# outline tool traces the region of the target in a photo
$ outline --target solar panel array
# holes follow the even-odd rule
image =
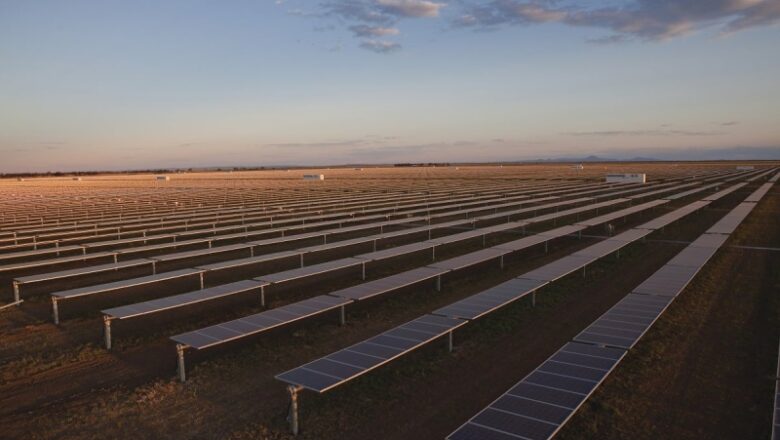
[[[535,295],[536,290],[553,281],[584,267],[598,258],[605,255],[602,242],[547,264],[539,268],[508,281],[434,311],[429,316],[438,316],[460,321],[463,325],[470,320],[476,319],[530,294]],[[313,390],[321,393],[343,384],[370,370],[381,366],[385,362],[379,362],[355,370],[341,371],[337,378],[327,381],[312,372],[313,366],[327,357],[287,371],[276,376],[280,380],[294,387]],[[449,269],[479,263],[489,259],[495,259],[507,251],[499,248],[489,248],[454,258],[452,264],[439,263],[430,266]],[[586,383],[577,383],[580,394],[586,397],[603,379],[611,368],[598,372],[581,369],[588,368],[581,365],[560,366],[553,363],[545,366],[548,370],[575,369],[580,368],[579,373],[587,376]],[[648,227],[631,229],[607,241],[612,241],[610,249],[617,250],[645,236],[651,232]],[[624,209],[597,217],[606,222],[622,217],[618,213],[630,214],[655,207],[659,203],[649,202],[644,204]],[[541,420],[530,420],[526,417],[519,426],[524,430],[530,430],[520,438],[533,438],[532,433],[545,432],[547,428]],[[516,423],[491,409],[488,414],[481,415],[479,420],[486,419],[493,420],[497,423]],[[387,361],[411,352],[419,346],[411,344],[405,347],[399,347],[402,351],[394,353]],[[581,222],[574,230],[567,227],[558,228],[561,233],[568,234],[586,228]],[[651,307],[652,301],[640,301],[625,306]],[[535,377],[541,380],[550,375],[550,371],[542,371]],[[388,331],[387,334],[399,334],[394,332],[403,331],[405,324]],[[666,225],[676,220],[681,216],[669,216]],[[588,226],[597,226],[600,222],[588,221]],[[615,363],[623,356],[621,351],[619,356],[614,359]],[[679,208],[688,213],[693,212],[687,208]],[[693,202],[700,208],[707,205]],[[614,349],[603,349],[605,353],[614,351]],[[570,380],[559,378],[560,382]],[[484,252],[494,250],[502,252]],[[576,348],[578,344],[571,344]],[[592,386],[586,389],[586,385]]]
[[[548,439],[554,436],[611,372],[625,355],[640,339],[722,245],[745,217],[744,202],[723,217],[730,219],[726,224],[733,227],[726,234],[706,232],[688,246],[554,354],[504,394],[448,436],[448,440],[471,440]],[[678,215],[666,215],[666,220],[673,221]],[[681,208],[681,212],[691,212]]]
[[[325,278],[349,274],[351,286],[171,337],[177,345],[180,376],[184,380],[184,350],[209,348],[317,316],[337,312],[343,324],[346,305],[429,283],[440,289],[443,278],[485,264],[503,268],[505,256],[582,232],[704,191],[716,193],[495,286],[438,309],[367,340],[278,375],[279,379],[295,386],[323,393],[445,336],[451,348],[454,330],[522,298],[534,298],[540,289],[700,209],[745,185],[741,183],[720,189],[727,182],[768,176],[773,170],[732,173],[717,172],[647,184],[612,185],[603,183],[490,181],[462,179],[397,190],[389,181],[371,182],[355,193],[340,188],[312,191],[305,187],[258,190],[250,185],[226,190],[197,185],[162,191],[132,186],[85,191],[58,188],[60,196],[46,199],[23,187],[11,202],[0,198],[0,221],[0,278],[11,281],[17,303],[23,294],[50,293],[55,322],[59,322],[59,304],[65,300],[110,295],[116,306],[103,310],[106,347],[111,347],[111,320],[131,319],[236,296],[256,296],[262,306],[268,293],[292,281],[315,285]],[[638,287],[656,295],[632,293],[543,365],[526,385],[515,387],[473,426],[503,423],[539,436],[562,424],[610,372],[674,297],[657,292],[681,289],[722,243],[717,238],[734,230],[780,175],[776,174],[741,205],[674,259],[674,269],[657,275],[656,282]],[[368,270],[429,253],[432,261],[376,279],[366,280]],[[463,253],[458,246],[481,241],[484,249]],[[527,235],[527,229],[549,221],[556,227]],[[574,389],[572,396],[550,390],[565,382]],[[129,293],[137,291],[154,298],[137,303]],[[457,255],[442,261],[436,257],[444,249]],[[488,240],[501,242],[487,248]]]

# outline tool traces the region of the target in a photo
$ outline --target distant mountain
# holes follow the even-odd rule
[[[528,162],[545,162],[582,163],[605,162],[639,162],[658,161],[659,159],[644,157],[622,158],[616,158],[602,157],[594,155],[590,155],[585,157],[568,157],[548,158],[532,160]]]

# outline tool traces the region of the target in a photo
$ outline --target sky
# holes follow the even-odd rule
[[[352,163],[503,161],[585,156],[690,159],[780,157],[780,0],[436,0],[244,0],[86,1],[0,0],[0,172],[99,170],[216,166],[329,165]]]

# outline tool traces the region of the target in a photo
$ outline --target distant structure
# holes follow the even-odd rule
[[[170,179],[170,177],[166,175],[158,175],[157,177],[156,175],[156,180],[159,181],[169,181]]]
[[[577,170],[583,170],[584,168],[585,167],[581,164],[577,164],[571,167],[574,169]]]
[[[17,178],[17,181],[22,182],[26,180],[23,178]]]
[[[311,180],[309,181],[317,180],[321,181],[325,179],[325,176],[322,174],[304,174],[303,177],[304,180]]]
[[[72,180],[75,181],[82,181],[82,178],[80,177],[73,177]]]
[[[642,173],[627,173],[623,174],[606,174],[606,183],[646,183],[646,174]]]
[[[755,167],[751,165],[749,166],[745,165],[747,166],[736,166],[736,170],[746,171],[749,170],[754,170],[755,168]]]

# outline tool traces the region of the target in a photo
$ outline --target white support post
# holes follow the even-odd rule
[[[20,301],[20,287],[18,281],[13,281],[13,287],[14,301],[17,303],[21,302]]]
[[[185,354],[185,350],[186,346],[182,344],[176,344],[177,356],[177,368],[179,379],[182,383],[186,381],[186,377]]]
[[[104,336],[105,346],[107,350],[111,350],[112,346],[111,329],[111,318],[107,315],[103,315],[104,327]]]
[[[157,271],[156,270],[156,260],[151,260],[152,270],[152,274],[155,275],[156,275]]]
[[[203,290],[205,285],[204,276],[204,272],[201,272],[199,273],[200,289]]]
[[[58,302],[56,297],[52,296],[52,312],[54,323],[59,326],[59,315]]]
[[[292,385],[288,385],[287,389],[290,396],[290,405],[288,419],[290,426],[291,433],[296,437],[299,431],[298,396],[298,392],[302,389],[298,386]]]
[[[435,261],[436,259],[436,245],[432,246],[432,261]]]
[[[343,304],[340,308],[339,317],[339,323],[341,326],[345,325],[346,320],[345,307]]]
[[[261,286],[260,289],[261,307],[265,307],[266,303],[265,298],[265,294],[264,287],[266,286]]]
[[[586,266],[583,266],[582,271],[582,275],[584,279],[586,276]]]

